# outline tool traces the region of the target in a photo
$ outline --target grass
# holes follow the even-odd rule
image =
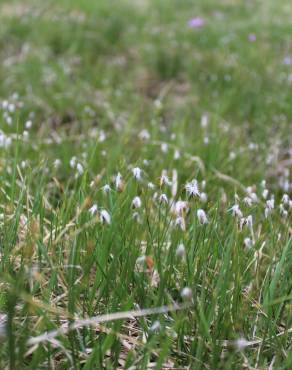
[[[46,2],[27,0],[0,2],[0,93],[1,107],[0,163],[1,167],[0,274],[0,369],[25,369],[292,369],[292,293],[291,164],[291,98],[292,54],[290,36],[291,1],[176,0],[122,1],[51,0]],[[188,21],[199,16],[206,22],[199,28],[189,28]],[[190,186],[199,192],[192,197],[185,185]]]

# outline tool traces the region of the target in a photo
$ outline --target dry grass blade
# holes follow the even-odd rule
[[[139,310],[126,311],[122,312],[118,312],[96,316],[91,318],[78,320],[70,325],[63,326],[58,329],[39,335],[40,336],[30,338],[27,342],[28,346],[33,346],[53,339],[60,335],[64,335],[73,330],[83,327],[94,326],[106,322],[125,319],[129,319],[151,315],[183,310],[191,306],[188,304],[173,304],[173,305],[150,308]]]

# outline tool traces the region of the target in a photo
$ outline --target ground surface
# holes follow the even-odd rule
[[[97,1],[81,0],[29,1],[0,1],[0,95],[1,105],[0,162],[1,166],[0,301],[0,368],[21,369],[292,369],[292,283],[291,200],[292,84],[291,1],[192,0]]]

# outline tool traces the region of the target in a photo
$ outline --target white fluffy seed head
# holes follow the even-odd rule
[[[191,288],[187,287],[184,287],[181,291],[181,296],[183,300],[187,301],[191,301],[193,297],[193,294]]]
[[[208,202],[207,201],[207,194],[203,192],[200,194],[200,200],[204,203]]]
[[[233,205],[230,209],[232,213],[233,217],[242,218],[243,216],[243,215],[240,209],[238,204],[234,204],[236,205]]]
[[[140,197],[136,196],[136,198],[135,196],[132,202],[132,207],[138,209],[136,208],[140,208],[142,204]]]
[[[267,199],[266,204],[267,208],[271,209],[270,210],[274,209],[274,198],[272,198],[268,200]]]
[[[200,224],[203,225],[208,223],[208,221],[205,211],[202,209],[198,209],[197,212],[197,216]]]
[[[32,126],[32,122],[33,121],[30,120],[26,121],[25,126],[26,129],[30,129]]]
[[[252,246],[252,240],[248,237],[247,236],[244,240],[244,244],[245,248],[250,249]]]
[[[0,341],[4,341],[6,338],[6,334],[7,336],[6,332],[7,318],[6,314],[4,314],[0,313]]]
[[[179,227],[182,231],[185,231],[186,230],[186,226],[185,219],[182,217],[180,216],[176,218],[175,221],[175,226]]]
[[[264,189],[262,193],[262,197],[265,199],[267,199],[268,193],[269,193],[268,189]]]
[[[147,185],[148,188],[150,189],[154,189],[155,187],[155,185],[151,182],[150,181]]]
[[[161,329],[161,325],[159,321],[157,320],[153,322],[153,323],[149,329],[150,332],[155,333],[159,332]]]
[[[177,202],[173,203],[171,209],[174,215],[179,216],[180,216],[188,212],[189,208],[189,203],[187,201],[183,201],[179,200]]]
[[[192,197],[193,196],[200,196],[200,193],[198,185],[198,181],[195,179],[194,179],[190,182],[186,183],[185,188],[187,194]]]
[[[162,204],[163,203],[167,204],[168,203],[168,199],[167,195],[163,193],[163,194],[160,195],[159,200]]]
[[[183,245],[182,243],[178,245],[176,251],[176,257],[180,259],[184,259],[186,254],[184,243]]]
[[[150,139],[150,135],[148,131],[145,129],[143,129],[138,135],[139,139],[145,141],[149,140]]]
[[[115,178],[115,186],[117,191],[122,192],[124,189],[124,184],[121,173],[118,172],[118,173]]]
[[[141,176],[142,172],[141,168],[137,167],[134,167],[132,170],[133,175],[135,179],[139,181],[140,179],[141,181]]]
[[[93,216],[97,212],[98,208],[97,204],[93,204],[89,209],[90,210],[88,210],[91,215]]]
[[[234,341],[234,345],[236,348],[237,349],[241,351],[245,349],[249,344],[250,342],[244,338],[238,338],[238,339]]]
[[[109,184],[105,184],[102,188],[103,193],[105,194],[109,193],[111,189]]]
[[[100,215],[100,219],[102,223],[110,224],[111,222],[111,217],[107,210],[103,209],[102,211],[101,209]]]
[[[288,205],[289,203],[289,199],[290,201],[289,196],[288,194],[284,194],[282,198],[282,201],[284,205]]]
[[[54,168],[56,168],[56,169],[60,168],[60,167],[62,163],[60,159],[56,159],[53,164]]]
[[[78,175],[82,175],[84,171],[83,167],[81,163],[77,163],[76,167],[77,173]]]

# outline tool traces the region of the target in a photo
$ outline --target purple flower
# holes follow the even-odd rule
[[[284,56],[283,63],[285,65],[292,65],[292,57],[290,56],[286,56],[285,58]]]
[[[200,28],[204,26],[205,22],[206,21],[202,18],[200,17],[196,17],[191,19],[188,21],[188,26],[191,28]]]
[[[248,35],[248,40],[251,42],[255,42],[256,40],[256,35],[252,33]]]

